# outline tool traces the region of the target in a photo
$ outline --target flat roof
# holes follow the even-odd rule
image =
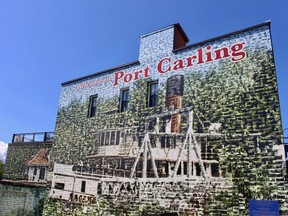
[[[140,63],[139,62],[138,60],[136,61],[135,61],[125,64],[118,66],[108,69],[98,72],[85,76],[78,78],[65,82],[64,82],[61,84],[62,86],[65,85],[85,79],[98,75],[115,70],[125,67],[130,66],[136,64]]]

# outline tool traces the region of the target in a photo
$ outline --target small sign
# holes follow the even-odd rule
[[[266,200],[250,200],[249,203],[250,216],[280,216],[279,211],[279,205],[278,201]]]

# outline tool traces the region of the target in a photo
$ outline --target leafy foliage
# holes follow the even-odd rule
[[[211,123],[222,123],[223,133],[228,135],[220,142],[214,143],[212,151],[216,155],[215,160],[219,161],[220,169],[223,176],[232,181],[231,189],[223,190],[216,194],[207,211],[220,215],[248,215],[248,199],[276,199],[281,189],[275,179],[274,173],[281,173],[281,163],[273,148],[279,142],[281,127],[280,115],[272,53],[262,50],[256,53],[251,52],[245,60],[235,63],[228,61],[224,61],[205,70],[194,71],[185,75],[182,107],[194,106],[195,116],[194,130],[198,133],[205,132]],[[119,102],[117,97],[99,99],[96,118],[87,118],[88,101],[82,104],[76,101],[69,106],[61,109],[58,115],[56,133],[58,135],[55,148],[56,161],[66,163],[77,163],[87,155],[97,151],[95,144],[98,139],[95,134],[99,129],[116,128],[128,128],[137,134],[143,133],[145,117],[154,114],[160,113],[165,109],[166,83],[160,83],[159,106],[151,108],[146,106],[147,100],[146,95],[142,93],[147,91],[147,85],[150,79],[141,79],[134,82],[130,89],[129,110],[123,113],[117,112]],[[257,140],[248,136],[252,133],[261,133],[261,137]],[[125,212],[130,205],[124,204],[117,209]],[[186,131],[188,124],[182,123],[181,131]],[[224,212],[217,214],[220,207]],[[229,134],[236,134],[236,138],[229,136]],[[112,110],[116,111],[108,114]],[[110,206],[109,201],[106,205]],[[142,209],[147,208],[143,205]]]
[[[0,181],[2,179],[4,172],[4,164],[2,160],[0,160]]]

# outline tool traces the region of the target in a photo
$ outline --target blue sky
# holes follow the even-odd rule
[[[195,43],[271,20],[272,24],[272,35],[281,107],[283,128],[288,128],[287,95],[287,76],[288,62],[287,58],[288,50],[288,30],[287,26],[288,16],[288,0],[235,1],[227,0],[210,1],[180,0],[147,1],[124,0],[107,0],[103,1],[87,0],[12,0],[6,1],[0,0],[0,69],[1,73],[0,97],[1,101],[0,110],[0,141],[7,143],[11,142],[13,133],[31,132],[54,131],[60,91],[62,82],[94,73],[133,61],[138,59],[139,45],[139,36],[175,23],[180,23],[190,40],[189,44]]]

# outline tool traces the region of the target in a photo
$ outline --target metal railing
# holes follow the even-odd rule
[[[285,152],[285,156],[287,162],[288,156],[288,137],[283,137],[283,141]]]
[[[54,132],[39,132],[35,133],[23,133],[13,134],[13,136],[12,143],[27,142],[40,142],[53,141],[54,139]]]

